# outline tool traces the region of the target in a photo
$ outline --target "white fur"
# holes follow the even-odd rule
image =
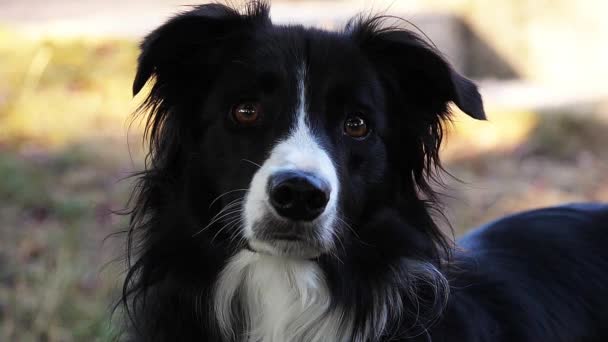
[[[356,326],[353,322],[354,314],[358,311],[356,307],[330,307],[330,297],[322,270],[314,261],[265,254],[242,250],[231,258],[219,276],[214,289],[213,304],[214,315],[222,334],[226,340],[240,342],[362,342],[404,337],[390,334],[387,324],[391,321],[399,320],[405,309],[402,296],[406,295],[412,300],[417,301],[417,290],[415,282],[431,285],[436,292],[436,300],[445,305],[449,294],[449,285],[443,275],[430,263],[412,260],[403,260],[402,267],[392,269],[387,282],[371,286],[367,295],[373,299],[373,305],[364,314],[366,318]],[[412,336],[425,332],[419,330],[418,322],[415,318],[413,321],[400,323],[410,325]],[[238,305],[243,311],[242,316],[236,315],[232,309]],[[235,326],[242,327],[244,331],[236,331]]]
[[[351,324],[341,309],[330,309],[328,291],[321,271],[315,262],[303,259],[293,259],[252,252],[244,250],[233,257],[221,274],[216,284],[214,299],[215,315],[223,335],[235,341],[248,342],[292,342],[350,341]],[[231,310],[236,299],[245,309],[245,332],[234,331],[235,319]]]
[[[299,98],[295,124],[290,134],[285,140],[278,142],[271,152],[269,157],[255,174],[250,185],[245,201],[244,210],[244,236],[250,241],[255,241],[255,226],[266,214],[271,213],[278,216],[269,204],[266,188],[269,177],[276,172],[288,170],[297,170],[311,172],[326,180],[331,188],[329,200],[323,213],[311,223],[316,226],[321,239],[327,244],[331,244],[336,216],[336,204],[339,191],[339,184],[336,170],[327,152],[321,147],[307,123],[305,88],[305,71],[299,71]],[[265,244],[262,240],[255,242],[259,245]],[[272,246],[266,245],[265,250],[271,250]]]

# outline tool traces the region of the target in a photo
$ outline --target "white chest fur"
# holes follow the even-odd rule
[[[230,260],[217,281],[214,296],[214,304],[215,316],[224,334],[233,340],[246,342],[327,341],[344,341],[349,339],[351,327],[342,310],[330,309],[329,296],[323,275],[316,263],[308,260],[289,259],[265,255],[248,251],[241,251]],[[241,303],[245,316],[245,332],[234,331],[233,326],[244,326],[233,320],[243,318],[233,317],[232,305],[236,299]]]

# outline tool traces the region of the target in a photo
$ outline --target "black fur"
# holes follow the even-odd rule
[[[217,4],[199,6],[168,21],[145,38],[132,91],[137,94],[150,78],[154,81],[142,109],[149,113],[146,130],[150,153],[134,193],[127,249],[129,265],[121,302],[127,316],[126,339],[134,341],[221,341],[209,309],[211,287],[229,257],[246,246],[234,237],[239,227],[221,231],[222,221],[212,222],[213,215],[245,193],[237,191],[221,196],[230,190],[246,189],[259,163],[263,162],[273,144],[287,133],[296,99],[296,67],[304,63],[307,68],[307,90],[311,94],[310,121],[336,165],[341,183],[340,214],[345,222],[339,231],[340,243],[332,255],[323,255],[317,260],[327,279],[333,305],[354,308],[356,326],[363,326],[371,318],[372,295],[386,288],[398,290],[405,310],[389,313],[388,326],[375,334],[377,341],[608,341],[605,323],[608,319],[608,223],[608,207],[599,205],[571,206],[534,211],[505,218],[480,229],[464,238],[460,248],[453,246],[435,224],[431,214],[438,204],[430,183],[441,167],[438,154],[443,134],[442,123],[449,118],[449,101],[476,119],[485,119],[481,98],[474,84],[454,71],[438,52],[409,30],[385,26],[385,17],[355,17],[342,32],[330,32],[296,26],[278,26],[271,23],[266,2],[252,2],[242,11]],[[264,107],[264,123],[246,130],[233,125],[226,114],[236,102],[257,99]],[[363,111],[373,125],[373,135],[363,142],[344,139],[339,128],[346,112]],[[414,276],[412,259],[441,271],[424,279]],[[449,280],[449,292],[437,285],[444,278]]]

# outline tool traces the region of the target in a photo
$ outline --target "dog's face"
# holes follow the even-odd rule
[[[217,175],[215,192],[221,194],[238,189],[247,189],[243,204],[241,232],[252,249],[265,253],[312,257],[332,249],[342,214],[352,220],[364,204],[367,193],[374,189],[385,174],[387,161],[383,137],[386,133],[385,104],[377,76],[364,57],[354,45],[330,35],[319,33],[312,35],[300,28],[262,31],[248,43],[247,52],[222,66],[226,71],[219,76],[212,92],[203,105],[201,114],[207,121],[207,131],[202,140],[203,154],[210,156],[204,173]],[[228,205],[231,199],[224,195],[223,206]]]
[[[246,247],[261,253],[293,257],[313,258],[338,248],[341,237],[353,234],[374,209],[388,207],[414,194],[439,146],[441,121],[447,114],[447,105],[451,100],[473,117],[483,118],[483,110],[475,86],[452,70],[436,52],[408,31],[382,31],[373,26],[354,23],[343,32],[334,33],[294,26],[274,26],[263,9],[254,8],[242,15],[219,5],[209,5],[175,18],[151,34],[144,43],[134,89],[137,93],[149,77],[156,76],[148,104],[154,108],[150,123],[156,161],[179,181],[190,210],[203,213],[199,228],[215,223],[211,236],[230,242],[246,242]]]

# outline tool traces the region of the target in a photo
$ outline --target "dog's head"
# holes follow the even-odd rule
[[[434,48],[408,30],[383,26],[383,18],[358,18],[351,21],[342,32],[330,32],[298,26],[278,26],[271,23],[266,5],[257,1],[242,12],[217,4],[200,6],[171,20],[150,34],[143,43],[133,90],[137,94],[149,79],[154,79],[146,105],[150,112],[147,129],[151,139],[146,206],[157,211],[174,211],[181,223],[166,224],[171,234],[190,239],[200,239],[234,249],[248,248],[261,253],[291,257],[310,258],[333,253],[351,236],[353,241],[380,233],[361,231],[365,225],[386,210],[397,209],[405,223],[417,227],[417,235],[438,235],[426,214],[424,193],[432,194],[427,179],[438,162],[438,151],[442,135],[442,121],[448,117],[450,101],[475,119],[484,119],[482,101],[475,85],[452,69]],[[404,239],[390,234],[386,237],[400,243]]]

